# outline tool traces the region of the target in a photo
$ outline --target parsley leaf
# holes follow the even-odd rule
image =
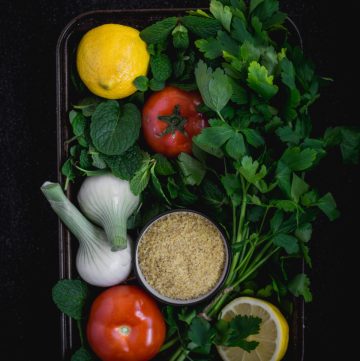
[[[310,288],[310,281],[307,275],[303,273],[302,273],[295,276],[288,285],[288,288],[291,293],[297,297],[302,296],[304,297],[305,302],[311,302],[312,300],[312,296]]]
[[[230,31],[230,27],[232,18],[232,14],[231,10],[229,6],[225,6],[219,1],[215,0],[211,0],[210,3],[210,11],[214,16],[214,17],[220,21],[224,28],[228,31]]]
[[[249,64],[247,82],[250,88],[257,92],[261,96],[268,100],[278,93],[278,86],[274,85],[273,82],[274,77],[268,74],[268,70],[257,62],[254,61]]]
[[[88,295],[88,288],[86,284],[80,280],[71,280],[65,279],[57,282],[52,290],[52,297],[54,302],[60,310],[60,311],[76,320],[81,320],[83,316],[83,309],[86,299]]]
[[[216,332],[211,326],[209,322],[199,317],[195,317],[192,321],[188,333],[188,337],[190,342],[187,347],[194,352],[202,354],[206,354],[210,353],[211,348],[212,344],[212,340],[214,339]]]
[[[284,248],[287,253],[289,254],[293,254],[299,252],[299,247],[297,238],[293,236],[281,233],[274,236],[273,241],[273,242],[276,246]]]
[[[196,67],[195,72],[195,76],[198,87],[203,99],[205,104],[211,109],[218,113],[223,109],[230,99],[232,95],[232,89],[231,84],[228,77],[222,69],[218,68],[214,71],[209,67],[201,60],[200,60]]]
[[[336,202],[334,198],[331,193],[327,193],[321,198],[317,201],[316,205],[325,213],[328,218],[332,221],[338,218],[340,214],[340,213],[337,208]]]

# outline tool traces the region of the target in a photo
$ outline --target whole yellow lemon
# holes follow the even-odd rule
[[[117,24],[106,24],[94,28],[89,31],[82,37],[77,50],[77,69],[81,79],[91,92],[101,97],[109,99],[117,99],[124,98],[134,93],[137,90],[133,84],[135,78],[142,75],[146,75],[149,63],[149,54],[147,51],[145,42],[140,38],[139,31],[131,27]]]

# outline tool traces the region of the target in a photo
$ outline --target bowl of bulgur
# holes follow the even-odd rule
[[[216,224],[203,214],[193,210],[181,209],[167,212],[156,217],[143,228],[138,238],[135,251],[135,270],[139,281],[154,297],[163,302],[175,305],[188,305],[201,302],[215,295],[222,285],[226,277],[230,262],[230,250],[223,232]]]

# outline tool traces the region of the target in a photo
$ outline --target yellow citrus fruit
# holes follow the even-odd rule
[[[111,99],[117,99],[126,97],[134,93],[137,90],[133,84],[135,78],[142,75],[146,75],[149,63],[149,54],[147,51],[145,42],[140,38],[139,31],[131,27],[117,24],[106,24],[94,28],[87,32],[80,41],[77,51],[77,69],[81,79],[92,93],[104,98]]]
[[[240,297],[235,299],[223,308],[219,317],[228,321],[238,315],[244,315],[258,317],[262,319],[259,334],[249,336],[247,340],[250,341],[254,340],[259,342],[257,348],[249,353],[242,349],[237,347],[227,347],[217,346],[218,352],[224,361],[280,361],[284,356],[288,347],[289,333],[288,323],[277,307],[268,302],[258,299],[250,297]]]

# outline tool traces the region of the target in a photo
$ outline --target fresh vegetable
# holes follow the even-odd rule
[[[108,287],[119,283],[127,279],[132,267],[132,247],[130,239],[127,237],[127,248],[121,251],[113,252],[104,232],[99,228],[90,223],[66,197],[58,183],[45,182],[42,186],[41,189],[54,211],[79,241],[79,246],[76,258],[76,267],[79,274],[85,281],[92,285],[102,287]]]
[[[114,251],[126,248],[127,244],[127,222],[129,218],[139,206],[139,197],[134,195],[131,191],[129,181],[122,180],[109,173],[97,176],[87,177],[82,184],[78,194],[78,201],[81,209],[86,216],[92,221],[104,229],[108,240],[111,244]]]
[[[168,157],[175,157],[182,153],[191,153],[192,149],[192,138],[200,133],[203,128],[207,126],[207,121],[203,114],[197,110],[202,103],[201,96],[196,92],[187,92],[171,86],[169,86],[158,92],[153,93],[144,105],[142,117],[142,128],[145,139],[152,150]]]
[[[144,42],[139,36],[139,31],[132,27],[116,24],[105,24],[94,28],[89,31],[82,37],[77,50],[77,69],[81,79],[92,93],[107,99],[115,99],[124,98],[134,93],[137,90],[133,84],[135,78],[146,75],[149,63],[149,55]]]
[[[123,285],[110,288],[100,294],[92,304],[89,319],[87,325],[87,338],[90,345],[94,352],[100,357],[102,361],[147,361],[153,358],[158,352],[165,339],[166,328],[163,317],[155,302],[151,297],[138,287],[134,286],[125,286]]]
[[[227,329],[223,325],[223,320],[230,321],[230,325],[236,322],[238,329],[246,328],[246,323],[250,323],[247,317],[253,317],[262,321],[258,326],[258,332],[252,335],[249,344],[259,345],[256,349],[257,359],[275,361],[280,361],[284,356],[288,347],[289,335],[289,327],[285,318],[276,306],[270,303],[262,300],[251,297],[240,297],[235,299],[223,308],[219,316],[221,321],[219,323],[220,328]],[[245,347],[241,348],[233,348],[234,337],[231,334],[221,341],[223,346],[217,346],[220,355],[224,361],[235,361],[239,360],[248,361],[253,360],[253,354],[248,352]]]

